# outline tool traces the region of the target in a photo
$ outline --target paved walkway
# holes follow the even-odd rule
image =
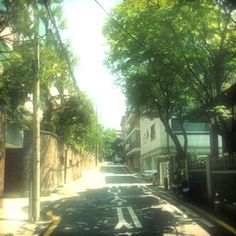
[[[28,198],[3,198],[2,208],[0,208],[0,236],[7,235],[23,235],[33,235],[32,232],[37,228],[41,228],[42,230],[50,224],[50,222],[48,221],[43,221],[36,223],[38,224],[30,223],[28,215],[28,210],[29,202]]]
[[[36,233],[34,234],[31,232],[43,232],[52,222],[48,219],[43,219],[36,223],[30,223],[28,211],[29,207],[29,198],[11,198],[3,198],[1,203],[0,212],[0,236],[21,236],[40,235]],[[62,198],[71,196],[75,195],[77,191],[82,191],[86,188],[93,187],[88,185],[88,181],[90,184],[97,184],[96,181],[91,181],[91,177],[93,180],[95,175],[99,168],[99,166],[92,169],[85,171],[81,178],[77,180],[70,183],[66,184],[62,187],[57,189],[55,193],[51,193],[49,196],[40,198],[40,203],[41,210],[47,207],[50,202],[55,201]]]

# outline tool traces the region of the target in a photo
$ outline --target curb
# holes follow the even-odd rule
[[[57,227],[61,220],[61,217],[59,216],[54,215],[52,211],[48,211],[46,215],[51,219],[51,222],[49,226],[43,234],[42,232],[42,236],[47,236],[51,235],[51,234],[55,229]]]
[[[161,188],[157,186],[148,186],[151,190],[155,192],[160,194],[162,198],[163,198],[173,204],[174,202],[175,201],[180,202],[192,210],[202,214],[227,230],[231,233],[235,235],[236,235],[236,228],[233,226],[212,214],[207,212],[203,209],[199,208],[196,206],[190,203],[189,203],[178,197],[173,194],[172,194]],[[128,172],[132,174],[136,174],[136,172],[132,171],[129,167],[125,166],[125,168]],[[154,187],[156,188],[153,188]],[[171,198],[173,199],[170,199]]]
[[[194,211],[205,216],[221,226],[233,234],[236,235],[236,228],[223,220],[218,218],[218,217],[208,212],[201,208],[199,208],[193,204],[192,204],[188,202],[184,201],[181,199],[175,196],[170,193],[166,193],[164,189],[163,191],[161,188],[161,193],[158,193],[162,196],[161,197],[167,200],[171,203],[172,203],[173,205],[174,201],[180,202],[185,206]],[[160,191],[160,189],[155,189],[151,188],[152,190],[156,192]],[[175,198],[173,199],[168,199],[170,198]]]

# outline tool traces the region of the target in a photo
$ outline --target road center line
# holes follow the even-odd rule
[[[51,218],[52,222],[52,224],[50,226],[43,235],[44,236],[50,236],[51,234],[59,224],[61,220],[61,217],[59,216],[54,215],[52,211],[48,211],[50,212],[47,212],[47,215]]]
[[[134,227],[125,221],[127,220],[124,219],[123,211],[122,213],[122,208],[117,208],[117,212],[119,221],[115,228],[115,229],[119,229],[123,227],[123,226],[127,228],[127,229],[131,229]]]
[[[127,207],[129,212],[134,224],[136,227],[137,228],[142,228],[142,226],[139,220],[134,211],[132,207]]]

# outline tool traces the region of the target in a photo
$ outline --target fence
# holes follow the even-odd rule
[[[197,158],[193,158],[189,160],[188,164],[189,180],[193,193],[201,198],[213,199],[216,192],[218,192],[222,201],[229,202],[236,205],[236,156],[227,157],[213,158],[209,159],[208,157]]]

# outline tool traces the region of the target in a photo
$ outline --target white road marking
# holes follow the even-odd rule
[[[56,204],[52,207],[55,208],[61,207],[60,206],[59,202],[58,204]]]
[[[117,212],[119,221],[115,228],[116,229],[121,229],[123,226],[127,228],[128,229],[133,229],[133,226],[126,222],[126,220],[124,218],[123,211],[122,213],[122,208],[117,208]]]
[[[142,228],[142,226],[139,220],[134,211],[132,207],[127,207],[129,212],[134,224],[136,227],[137,228]]]
[[[126,227],[128,229],[133,229],[134,227],[124,219],[123,211],[121,210],[124,208],[118,207],[120,208],[115,208],[117,209],[118,219],[119,221],[115,228],[115,229],[119,229],[123,227]],[[142,228],[142,226],[139,220],[132,207],[127,207],[129,213],[133,222],[134,226],[137,228]]]
[[[189,215],[196,220],[200,221],[202,223],[208,227],[214,227],[214,225],[210,223],[210,222],[203,218],[202,218],[191,210],[184,206],[180,206],[180,209],[184,211],[185,211],[186,214]]]
[[[215,226],[208,221],[202,218],[199,218],[198,220],[208,227],[213,227]]]
[[[198,217],[200,216],[195,213],[190,209],[186,207],[181,205],[181,206],[178,207],[188,215],[191,215],[191,217],[198,218],[200,218]]]
[[[145,187],[142,187],[142,190],[144,194],[148,194],[148,195],[153,193],[150,191],[151,190]]]
[[[163,205],[162,209],[163,209],[171,213],[175,216],[178,217],[180,216],[184,218],[184,219],[188,219],[188,218],[190,219],[185,213],[176,207],[168,203],[164,204],[166,205]]]
[[[127,202],[127,201],[123,199],[118,196],[116,196],[114,197],[116,198],[111,201],[112,203],[116,202],[119,204],[117,205],[121,205],[124,203],[122,202]]]
[[[108,192],[115,194],[117,194],[121,192],[122,191],[118,188],[115,189],[111,188],[112,189],[108,189]]]

